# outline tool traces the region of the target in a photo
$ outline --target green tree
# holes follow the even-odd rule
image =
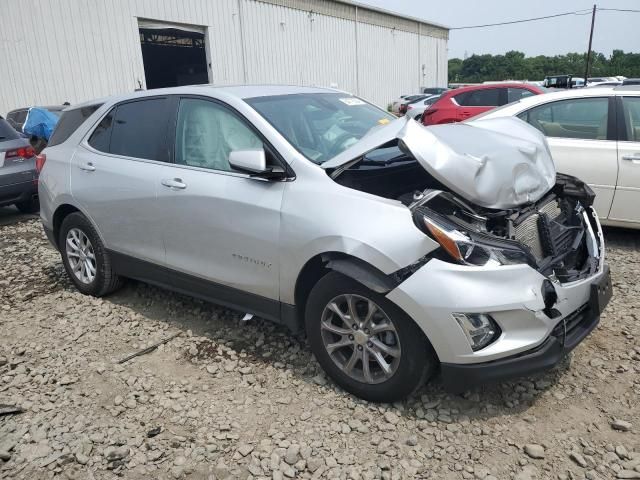
[[[473,55],[464,60],[457,58],[449,59],[449,81],[454,83],[459,82],[475,83],[491,80],[541,80],[547,75],[570,74],[580,77],[584,75],[586,63],[586,53],[568,53],[564,55],[526,57],[524,53],[516,51],[510,51],[503,55]],[[622,75],[628,77],[640,77],[640,53],[626,53],[621,50],[614,50],[609,57],[601,53],[592,52],[590,76],[609,76]]]

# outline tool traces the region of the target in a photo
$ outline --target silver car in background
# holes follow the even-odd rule
[[[48,148],[40,180],[41,220],[51,242],[61,253],[65,269],[81,293],[100,296],[113,292],[127,276],[249,312],[307,333],[311,349],[326,372],[347,391],[367,400],[390,402],[406,396],[440,369],[445,388],[453,392],[551,367],[593,330],[612,293],[601,228],[592,207],[593,192],[577,178],[556,174],[544,137],[535,129],[512,118],[482,122],[482,126],[446,125],[425,129],[410,118],[398,119],[348,93],[328,89],[278,86],[199,86],[147,91],[88,103],[65,111]]]

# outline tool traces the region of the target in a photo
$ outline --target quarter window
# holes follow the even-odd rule
[[[622,101],[623,107],[623,112],[625,120],[625,124],[627,131],[627,135],[626,137],[628,141],[640,142],[640,97],[623,97]]]
[[[608,108],[608,98],[582,98],[554,102],[542,105],[521,113],[518,117],[536,128],[549,137],[600,140],[607,140]]]
[[[230,151],[264,148],[262,142],[256,133],[252,130],[235,114],[227,108],[214,102],[198,99],[187,98],[181,100],[180,104],[176,129],[175,160],[176,164],[206,168],[223,171],[235,171],[228,162]]]
[[[100,104],[88,106],[74,109],[63,113],[61,112],[54,112],[57,113],[62,113],[62,114],[54,130],[48,143],[48,146],[52,146],[60,144],[66,141],[84,122],[91,115],[102,105]]]
[[[508,88],[507,91],[508,99],[508,103],[516,101],[535,95],[532,91],[522,88]]]
[[[115,107],[100,122],[93,132],[88,142],[94,149],[102,152],[109,153],[109,146]]]

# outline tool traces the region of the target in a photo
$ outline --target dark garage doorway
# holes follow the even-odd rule
[[[145,28],[141,26],[139,30],[146,84],[148,89],[209,83],[205,42],[205,34],[200,32],[183,30],[184,29],[170,27],[164,28]]]

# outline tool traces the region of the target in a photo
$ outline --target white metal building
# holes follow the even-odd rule
[[[319,0],[1,0],[0,15],[0,116],[17,107],[70,103],[144,88],[199,83],[227,84],[248,83],[280,83],[335,87],[352,92],[383,106],[401,94],[417,92],[420,86],[447,86],[447,31],[446,27],[376,9],[349,1]]]

